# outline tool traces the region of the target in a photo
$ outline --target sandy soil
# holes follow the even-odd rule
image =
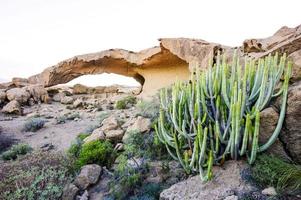
[[[0,113],[0,127],[2,127],[2,134],[10,136],[18,140],[18,142],[22,142],[27,143],[36,149],[46,145],[52,144],[56,150],[60,150],[59,151],[68,149],[78,134],[85,132],[90,125],[96,124],[95,117],[101,113],[99,112],[90,113],[85,110],[70,110],[66,109],[66,106],[59,103],[54,103],[48,104],[35,105],[31,107],[25,107],[24,110],[25,116],[17,116],[13,117],[9,116],[5,116],[4,114]],[[35,113],[40,113],[41,117],[47,121],[44,127],[36,132],[26,132],[23,130],[24,124],[29,117]],[[61,124],[57,124],[56,117],[68,112],[72,113],[79,112],[81,117],[78,121],[71,120],[67,120],[66,123]]]

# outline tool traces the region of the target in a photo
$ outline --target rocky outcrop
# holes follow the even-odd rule
[[[217,166],[213,168],[213,172],[214,176],[213,180],[208,182],[202,182],[199,176],[194,176],[184,181],[178,183],[163,191],[160,195],[160,200],[181,200],[185,199],[196,200],[221,200],[233,195],[240,197],[243,193],[247,193],[253,190],[252,186],[247,183],[242,177],[244,170],[247,170],[248,165],[241,161],[227,161],[223,167]]]
[[[18,101],[14,100],[11,101],[3,107],[2,111],[3,113],[12,114],[17,114],[21,115],[22,113],[22,109]]]
[[[290,88],[288,96],[287,108],[284,126],[279,138],[283,143],[287,152],[290,156],[295,162],[301,163],[301,109],[301,84],[297,83]]]

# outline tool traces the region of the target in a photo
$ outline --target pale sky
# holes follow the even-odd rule
[[[40,72],[44,69],[63,60],[76,55],[95,52],[112,48],[121,48],[136,51],[158,45],[157,39],[163,37],[185,37],[198,38],[231,46],[241,45],[244,39],[251,38],[262,38],[270,36],[282,26],[294,27],[301,24],[301,0],[293,0],[280,1],[272,0],[211,0],[205,1],[197,0],[79,0],[0,0],[0,79],[10,79],[14,77],[26,77]],[[117,82],[133,84],[127,79],[123,79],[118,76],[102,76],[93,81],[101,80],[104,84],[112,80]]]

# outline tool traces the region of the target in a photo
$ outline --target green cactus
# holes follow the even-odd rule
[[[271,146],[277,138],[281,130],[285,115],[287,96],[292,64],[286,61],[286,56],[285,54],[280,57],[277,53],[273,56],[270,55],[262,59],[256,60],[249,60],[245,57],[244,66],[241,66],[239,58],[235,52],[231,64],[226,63],[226,56],[218,54],[216,58],[216,62],[213,66],[210,60],[209,67],[207,71],[201,72],[199,66],[195,66],[191,74],[191,79],[188,83],[184,82],[177,82],[169,89],[165,88],[160,91],[160,100],[161,104],[160,115],[155,126],[155,130],[159,140],[164,144],[171,156],[181,164],[187,173],[198,172],[202,180],[206,181],[212,179],[212,166],[222,164],[225,159],[238,159],[246,155],[250,164],[254,163],[257,153],[265,150]],[[260,119],[260,111],[267,107],[272,98],[282,95],[282,103],[279,120],[276,129],[267,143],[262,145],[258,143]],[[284,82],[280,81],[283,76]]]

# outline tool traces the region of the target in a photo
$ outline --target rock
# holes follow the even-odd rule
[[[124,146],[123,143],[117,143],[114,148],[114,150],[119,151],[120,151],[124,150]]]
[[[57,102],[61,102],[61,101],[66,95],[65,94],[60,92],[60,93],[55,94],[52,98],[53,101]]]
[[[36,102],[41,102],[48,103],[50,99],[49,95],[48,97],[48,93],[47,91],[44,87],[43,85],[30,85],[23,88],[31,95],[31,96],[34,100]]]
[[[87,190],[85,190],[83,194],[81,196],[77,196],[77,200],[88,200],[89,198],[89,194]]]
[[[104,133],[101,128],[98,128],[94,130],[91,135],[87,137],[84,139],[84,143],[88,143],[92,141],[99,140],[104,140],[106,137]]]
[[[30,97],[30,93],[28,92],[23,88],[14,88],[12,89],[11,89],[6,92],[7,98],[10,101],[15,100],[19,102],[21,104],[26,104]]]
[[[109,86],[105,88],[104,91],[106,93],[117,93],[118,91],[118,86]]]
[[[262,194],[265,195],[272,196],[276,196],[277,194],[277,193],[274,187],[269,187],[267,188],[263,190],[262,189]]]
[[[2,108],[2,112],[4,113],[11,114],[15,114],[22,115],[22,110],[20,105],[18,101],[14,100],[11,101]]]
[[[88,94],[89,92],[89,87],[86,86],[81,84],[75,84],[73,87],[73,94]]]
[[[119,129],[117,130],[113,130],[107,131],[105,135],[106,135],[106,139],[108,139],[116,142],[117,141],[121,141],[123,137],[124,131],[125,130]]]
[[[94,93],[96,94],[100,94],[104,93],[106,87],[102,86],[98,86],[94,88]]]
[[[24,78],[23,78],[16,77],[12,78],[12,82],[14,86],[15,85],[17,87],[23,87],[29,85],[28,79]]]
[[[29,83],[35,84],[38,83],[50,86],[68,82],[81,75],[90,74],[113,73],[135,78],[143,87],[141,96],[145,98],[155,94],[161,88],[171,85],[175,80],[174,76],[179,80],[187,81],[190,77],[189,64],[198,63],[202,68],[206,68],[208,61],[219,51],[225,52],[229,60],[233,55],[234,49],[238,49],[238,56],[242,56],[247,55],[255,58],[259,58],[277,52],[285,52],[289,55],[299,50],[301,45],[301,25],[294,28],[283,27],[270,37],[262,39],[249,39],[245,41],[242,47],[229,47],[215,43],[211,43],[200,39],[178,38],[163,38],[159,39],[159,46],[135,52],[119,49],[111,49],[99,52],[75,56],[69,59],[62,61],[55,65],[46,69],[41,73],[28,78]],[[110,93],[118,93],[118,89],[107,87],[103,92]],[[86,93],[88,88],[80,86],[75,93]],[[246,51],[243,54],[242,50]]]
[[[151,121],[150,119],[139,116],[138,117],[135,121],[132,126],[128,127],[127,132],[133,131],[137,131],[142,133],[147,132],[150,130],[151,126]]]
[[[68,96],[66,96],[62,98],[61,101],[62,104],[72,104],[73,102],[73,98]]]
[[[223,199],[234,194],[237,195],[247,192],[251,191],[253,188],[242,179],[241,175],[242,171],[247,169],[249,166],[242,161],[227,161],[223,167],[218,166],[214,166],[213,169],[214,179],[208,182],[202,182],[199,176],[194,176],[176,184],[167,189],[163,190],[160,196],[160,200],[180,200],[184,199],[197,200],[214,200]]]
[[[269,107],[260,112],[260,116],[261,114],[260,121],[260,126],[259,143],[261,144],[265,144],[269,139],[272,135],[277,125],[279,116],[278,112],[276,112],[274,108],[270,107]],[[266,152],[277,156],[283,158],[281,159],[290,160],[289,156],[286,154],[285,149],[283,145],[279,139],[278,138],[275,142]]]
[[[118,128],[118,122],[116,118],[113,115],[107,118],[102,121],[102,125],[101,130],[105,132],[106,133],[111,130],[114,130]]]
[[[63,190],[62,200],[74,200],[76,196],[79,191],[78,187],[77,187],[73,184],[69,184],[65,186]]]
[[[232,195],[227,197],[223,200],[238,200],[238,197],[236,195]]]
[[[85,104],[84,103],[83,99],[79,98],[77,98],[73,103],[73,107],[76,108],[81,107]]]
[[[94,184],[98,181],[102,171],[102,169],[99,165],[93,164],[89,164],[91,165],[86,165],[81,168],[81,172],[80,173],[76,178],[74,182],[74,183],[79,189],[84,190],[88,188],[89,186]]]
[[[6,99],[6,94],[5,90],[0,90],[0,104],[4,103]]]
[[[286,114],[284,125],[284,127],[280,135],[280,140],[283,142],[286,149],[292,160],[300,164],[301,164],[301,111],[301,82],[299,82],[295,85],[290,87],[288,95],[288,98]]]

